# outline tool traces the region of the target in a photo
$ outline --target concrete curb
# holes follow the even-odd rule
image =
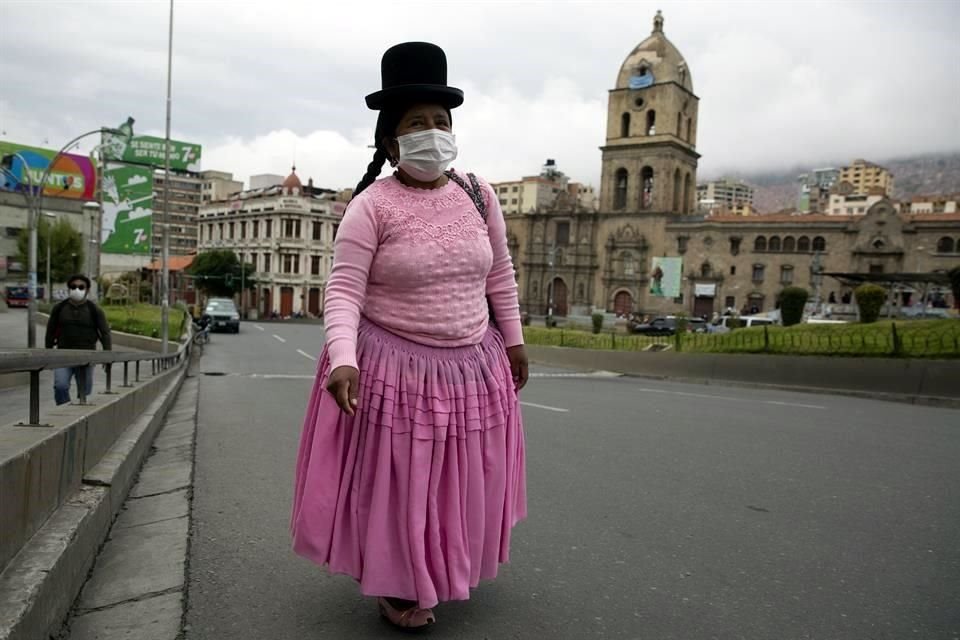
[[[757,354],[681,354],[670,352],[620,352],[531,345],[526,348],[531,362],[558,367],[611,371],[633,377],[736,387],[776,389],[818,394],[831,394],[938,407],[960,408],[960,390],[955,381],[960,378],[960,360],[942,360],[878,358],[847,358],[823,356],[796,356]]]
[[[173,373],[165,389],[123,432],[95,466],[84,476],[82,487],[55,512],[9,564],[0,578],[0,640],[35,640],[56,634],[84,584],[98,552],[133,483],[170,406],[174,401],[186,375],[186,363]]]

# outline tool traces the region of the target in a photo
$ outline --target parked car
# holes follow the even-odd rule
[[[210,331],[216,331],[221,330],[239,333],[240,327],[240,315],[233,301],[227,298],[210,298],[205,306],[204,315],[210,317]]]
[[[708,333],[708,325],[707,321],[701,318],[691,318],[687,320],[687,332],[698,333]]]
[[[657,317],[649,322],[635,322],[630,325],[631,332],[637,334],[655,336],[667,336],[674,335],[676,331],[676,320],[672,318]]]

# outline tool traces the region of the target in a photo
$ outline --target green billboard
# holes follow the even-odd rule
[[[104,138],[104,156],[106,160],[127,163],[163,167],[165,163],[165,146],[163,138],[148,136],[136,136],[128,140],[120,136],[106,134]],[[170,140],[170,169],[177,171],[200,172],[201,146],[193,143]]]
[[[101,235],[101,249],[102,253],[121,254],[150,254],[151,247],[153,202],[153,168],[149,167],[112,164],[106,167],[102,181],[103,209]]]

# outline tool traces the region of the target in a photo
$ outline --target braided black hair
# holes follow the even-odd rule
[[[375,129],[375,150],[372,161],[368,165],[366,172],[354,190],[353,197],[358,195],[375,181],[381,172],[384,165],[388,158],[384,140],[395,136],[401,120],[411,105],[406,103],[389,108],[380,111]],[[452,117],[451,110],[447,108],[447,114],[452,125]]]
[[[389,108],[380,111],[377,121],[375,132],[375,152],[372,160],[369,164],[365,173],[354,190],[353,197],[357,196],[377,179],[388,157],[384,142],[385,138],[394,136],[401,119],[406,110],[405,108]]]

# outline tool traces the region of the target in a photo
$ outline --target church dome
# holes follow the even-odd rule
[[[640,89],[657,84],[675,82],[693,94],[692,78],[685,60],[676,47],[668,40],[663,31],[663,16],[659,10],[654,19],[654,27],[651,35],[642,42],[628,55],[619,72],[616,85],[616,89]]]
[[[285,191],[292,192],[294,188],[298,190],[302,189],[302,184],[299,178],[296,174],[296,170],[295,165],[292,169],[292,173],[284,180],[281,186]]]

